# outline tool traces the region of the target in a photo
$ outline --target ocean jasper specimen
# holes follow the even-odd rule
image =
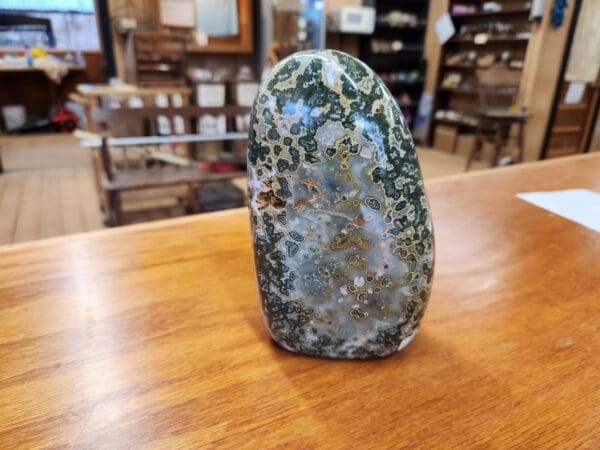
[[[419,165],[411,135],[393,98],[379,78],[363,63],[344,53],[326,50],[297,53],[278,64],[262,84],[253,107],[248,150],[249,190],[256,271],[265,322],[273,339],[284,348],[299,353],[332,358],[366,358],[386,356],[406,346],[417,331],[429,297],[434,264],[432,223]]]

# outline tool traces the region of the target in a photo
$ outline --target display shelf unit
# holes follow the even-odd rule
[[[497,0],[502,10],[494,11],[483,11],[484,0],[450,0],[449,11],[457,33],[442,48],[432,122],[429,139],[431,145],[436,145],[437,131],[448,134],[448,127],[454,127],[453,133],[468,133],[475,130],[477,121],[472,118],[478,103],[477,70],[484,70],[494,64],[506,64],[514,70],[521,71],[530,38],[531,26],[530,17],[530,2],[523,0]],[[439,117],[441,111],[453,111],[458,116],[466,119],[449,120],[444,117]],[[448,86],[447,79],[450,74],[461,77],[458,85]],[[474,11],[458,12],[460,7],[471,7]],[[443,131],[437,130],[439,126],[445,127]]]
[[[376,12],[376,25],[373,34],[362,38],[360,42],[360,58],[374,70],[382,79],[400,106],[409,127],[413,127],[418,105],[423,92],[426,67],[423,56],[429,1],[425,0],[377,0],[375,4]],[[404,16],[405,20],[384,20],[396,11],[412,16],[413,20],[408,16]],[[382,50],[386,46],[391,47]]]
[[[510,7],[497,11],[481,11],[470,13],[456,13],[450,14],[452,18],[478,18],[485,17],[483,18],[494,17],[521,16],[524,14],[528,15],[531,12],[529,7]]]
[[[127,41],[125,64],[125,78],[128,83],[145,87],[154,86],[184,86],[186,82],[185,67],[186,69],[185,39],[153,32],[138,32],[129,34]]]

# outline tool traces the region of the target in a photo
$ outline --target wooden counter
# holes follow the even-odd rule
[[[60,446],[137,448],[223,446],[230,448],[334,448],[399,447],[567,448],[600,446],[600,234],[517,199],[516,192],[584,187],[600,190],[600,155],[587,155],[455,177],[428,183],[438,247],[433,294],[419,334],[406,350],[387,359],[371,361],[331,361],[294,355],[272,345],[262,325],[255,285],[248,228],[248,212],[236,210],[13,246],[0,250],[0,448]]]
[[[83,83],[103,83],[107,80],[104,71],[104,58],[102,53],[98,51],[83,51],[84,64],[80,66],[72,66],[61,82],[59,86],[55,86],[43,71],[34,67],[12,68],[3,66],[0,70],[0,106],[18,104],[25,105],[28,115],[48,116],[50,108],[56,105],[57,101],[66,101],[70,92],[74,91],[77,85]],[[24,55],[24,49],[14,48],[0,48],[0,57],[4,54]],[[49,53],[57,55],[63,55],[70,52],[77,53],[70,50],[56,50],[50,49]]]

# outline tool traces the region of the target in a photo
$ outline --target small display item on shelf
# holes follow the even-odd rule
[[[436,120],[461,123],[472,126],[477,126],[479,120],[474,116],[464,112],[453,110],[438,110],[435,114]]]
[[[210,83],[204,82],[196,84],[196,97],[198,106],[205,107],[220,107],[225,106],[225,83]]]
[[[462,25],[459,29],[459,35],[462,37],[472,37],[480,33],[486,33],[490,37],[506,36],[513,32],[513,24],[505,22],[486,22],[479,24]]]
[[[419,26],[419,18],[417,14],[413,13],[396,10],[394,10],[382,15],[377,17],[377,23],[385,25],[396,28],[408,28],[415,27]]]
[[[409,94],[404,93],[399,97],[395,99],[402,112],[404,116],[405,120],[409,127],[413,125],[415,118],[415,111],[414,109],[415,103]]]
[[[400,40],[391,40],[375,39],[371,39],[371,51],[374,53],[396,53],[402,50],[404,46],[403,42]]]
[[[494,54],[493,53],[489,53],[482,56],[477,59],[477,66],[480,68],[488,68],[492,66],[495,63],[496,59]]]
[[[521,70],[523,69],[524,61],[522,60],[511,60],[509,63],[509,68],[517,70]]]
[[[502,5],[496,2],[484,2],[482,5],[482,11],[487,12],[498,12],[503,10],[503,9]]]
[[[240,132],[247,131],[249,130],[250,126],[250,115],[251,114],[248,113],[244,114],[236,114],[235,119],[235,123],[236,131]]]
[[[468,4],[456,3],[452,6],[451,11],[451,13],[455,15],[461,15],[472,14],[478,11],[474,4]]]
[[[423,81],[422,72],[416,69],[414,70],[401,70],[396,72],[382,73],[378,73],[379,77],[386,83],[406,83],[404,84],[418,83]]]
[[[462,51],[464,52],[455,53],[447,55],[445,60],[444,65],[449,67],[466,68],[488,68],[495,64],[501,63],[512,69],[519,70],[523,68],[523,61],[520,56],[516,55],[509,51],[503,51],[500,53],[487,52],[482,54],[475,51]]]
[[[242,106],[252,106],[255,97],[258,91],[259,85],[257,82],[251,81],[239,81],[235,83],[235,87],[233,91],[234,100],[237,105]]]
[[[447,74],[446,74],[442,82],[441,86],[446,89],[457,89],[460,85],[463,79],[462,75],[460,73],[456,72],[451,72]]]
[[[405,94],[407,93],[403,94],[398,98],[397,99],[397,103],[402,107],[409,107],[414,106],[414,102],[412,98],[407,94]]]
[[[447,56],[446,61],[446,65],[454,66],[463,65],[474,65],[475,61],[477,57],[477,52],[473,51],[468,51],[452,54]]]
[[[199,118],[198,119],[198,133],[205,135],[212,135],[225,134],[227,131],[227,123],[225,114],[214,115],[206,114]]]

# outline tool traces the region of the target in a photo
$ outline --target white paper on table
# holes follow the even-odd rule
[[[600,193],[584,189],[573,189],[569,190],[538,192],[519,193],[515,196],[523,200],[582,225],[595,231],[600,232]]]
[[[564,103],[569,104],[575,104],[580,103],[581,100],[585,91],[586,83],[578,82],[570,82],[565,95]]]
[[[450,15],[448,12],[445,12],[436,20],[435,25],[435,30],[439,41],[442,45],[446,43],[455,33],[455,28]]]

